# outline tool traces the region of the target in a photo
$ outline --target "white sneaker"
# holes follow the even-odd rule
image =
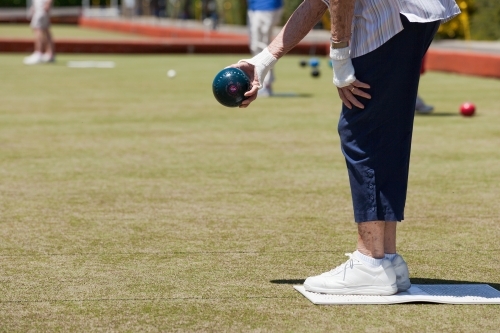
[[[258,97],[268,97],[272,96],[273,92],[271,87],[265,87],[259,90],[258,91]]]
[[[55,62],[55,55],[53,54],[44,53],[41,57],[42,62],[47,63],[51,63]]]
[[[377,267],[371,267],[358,260],[353,254],[347,253],[345,254],[350,257],[345,263],[330,271],[317,276],[310,277],[305,280],[304,285],[305,290],[312,292],[329,294],[346,295],[392,295],[397,292],[396,275],[391,261],[387,259],[383,259],[381,265]]]
[[[24,58],[23,62],[27,65],[33,65],[37,64],[42,63],[42,54],[38,52],[34,52],[33,54],[29,56]]]
[[[411,287],[411,283],[409,277],[409,272],[407,264],[402,257],[398,254],[395,255],[391,261],[395,271],[396,275],[396,280],[398,291],[398,292],[402,292],[407,290]]]
[[[426,114],[433,112],[434,108],[432,105],[428,105],[418,96],[417,96],[415,108],[415,110],[417,113]]]

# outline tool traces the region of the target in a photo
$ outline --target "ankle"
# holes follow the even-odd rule
[[[357,251],[366,256],[371,257],[377,259],[381,259],[385,258],[385,252],[379,249],[368,249],[368,248],[364,246],[360,246],[358,243]]]
[[[385,258],[374,258],[368,255],[362,253],[358,250],[353,253],[353,254],[355,258],[356,258],[365,264],[372,267],[379,267],[384,259]]]

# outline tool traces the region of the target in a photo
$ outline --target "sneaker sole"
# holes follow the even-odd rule
[[[304,287],[306,291],[325,294],[342,295],[372,295],[387,296],[396,294],[398,290],[396,283],[390,286],[360,286],[348,288],[329,289],[314,287],[304,284]]]

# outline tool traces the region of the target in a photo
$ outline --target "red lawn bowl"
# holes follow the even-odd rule
[[[475,113],[475,109],[476,109],[474,104],[470,102],[464,102],[460,107],[460,113],[464,116],[469,117],[474,115]]]

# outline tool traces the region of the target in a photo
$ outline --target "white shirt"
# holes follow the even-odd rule
[[[400,14],[406,16],[410,22],[427,22],[440,21],[444,22],[452,18],[460,13],[460,9],[454,0],[356,0],[355,5],[351,39],[350,43],[351,47],[350,54],[352,58],[358,57],[368,53],[379,47],[399,32],[403,30],[403,26],[400,18]],[[321,0],[328,6],[329,6],[329,0]]]

